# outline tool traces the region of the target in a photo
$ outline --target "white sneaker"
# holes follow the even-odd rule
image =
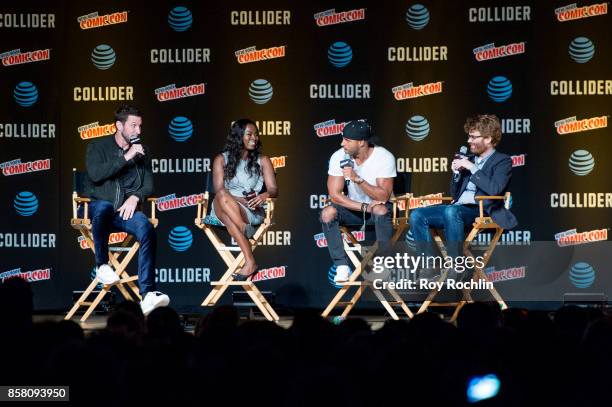
[[[112,267],[107,264],[103,264],[97,268],[96,272],[96,276],[98,280],[100,280],[103,284],[108,285],[116,284],[120,279],[120,278],[115,272]]]
[[[348,265],[341,265],[336,267],[336,274],[334,278],[334,282],[336,283],[347,282],[349,279],[350,273],[351,271]]]
[[[144,298],[141,302],[141,308],[144,315],[148,315],[151,312],[156,308],[161,307],[168,306],[170,301],[168,296],[158,291],[154,291],[152,292],[148,292]]]

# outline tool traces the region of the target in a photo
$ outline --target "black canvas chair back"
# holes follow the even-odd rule
[[[81,197],[90,197],[93,190],[93,183],[86,171],[78,171],[73,168],[72,187],[73,191],[77,193]]]

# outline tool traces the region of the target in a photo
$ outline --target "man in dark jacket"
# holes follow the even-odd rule
[[[169,297],[155,290],[155,275],[156,235],[155,230],[145,214],[139,210],[153,191],[153,184],[151,164],[146,150],[140,142],[142,116],[139,110],[132,106],[123,105],[115,113],[116,134],[96,139],[87,145],[86,162],[87,172],[93,184],[90,196],[92,200],[89,206],[95,250],[96,264],[96,276],[104,284],[116,284],[120,278],[108,264],[108,239],[111,231],[123,231],[135,236],[140,244],[138,256],[138,272],[140,293],[143,299],[140,305],[146,315],[156,307],[169,305]]]
[[[468,118],[463,129],[467,133],[471,155],[454,158],[451,167],[454,173],[451,182],[451,193],[453,200],[450,205],[439,205],[416,209],[410,213],[410,226],[414,239],[421,249],[431,253],[432,239],[428,228],[444,229],[446,244],[449,256],[461,256],[466,224],[470,226],[479,215],[479,210],[475,196],[495,196],[504,195],[508,189],[512,168],[512,162],[509,156],[499,152],[495,148],[502,139],[500,120],[494,115],[479,115],[472,118]],[[502,200],[484,200],[484,208],[487,214],[504,229],[513,229],[517,223],[515,216],[505,207]]]

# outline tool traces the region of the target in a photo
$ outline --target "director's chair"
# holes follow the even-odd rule
[[[134,282],[138,280],[138,275],[131,276],[127,273],[126,268],[140,247],[139,242],[134,240],[134,236],[127,234],[126,238],[116,246],[109,246],[109,260],[120,280],[112,285],[104,285],[92,302],[87,300],[98,284],[103,284],[95,277],[66,315],[65,320],[71,319],[80,307],[87,307],[80,321],[84,323],[114,285],[116,286],[126,300],[142,300],[137,284]],[[71,226],[79,232],[91,250],[95,255],[95,249],[92,232],[92,223],[89,217],[89,208],[90,198],[83,196],[87,194],[88,178],[86,173],[80,172],[73,168],[72,218],[70,222]],[[158,198],[147,198],[151,205],[151,216],[149,220],[155,228],[158,224],[155,205]],[[79,205],[83,205],[83,216],[79,216]],[[129,292],[127,288],[131,290],[134,297]]]
[[[371,281],[364,278],[363,273],[366,267],[371,266],[373,258],[379,248],[379,242],[368,248],[363,247],[351,232],[352,228],[359,225],[340,225],[340,231],[345,237],[343,241],[344,249],[354,268],[347,282],[340,282],[336,284],[341,287],[321,315],[325,318],[337,307],[342,309],[340,319],[346,318],[366,290],[370,288],[380,303],[394,320],[400,320],[394,308],[398,307],[405,313],[408,318],[412,318],[413,314],[395,289],[388,288],[382,289],[376,289]],[[408,226],[409,200],[412,196],[410,192],[406,192],[390,199],[392,206],[392,218],[393,234],[389,244],[390,248],[398,239],[404,235]],[[399,177],[394,180],[394,190],[408,191],[410,187],[410,174],[405,172],[403,177]],[[356,287],[356,291],[348,301],[341,301],[349,292],[352,287]],[[384,295],[385,291],[391,298],[389,299]]]
[[[207,215],[210,199],[209,191],[205,191],[203,198],[199,200],[197,207],[197,216],[194,224],[205,233],[228,268],[219,280],[211,282],[212,289],[201,305],[206,306],[214,306],[226,290],[231,286],[239,286],[244,289],[264,316],[268,321],[278,321],[279,317],[271,305],[251,280],[241,281],[234,281],[232,275],[243,267],[245,260],[244,255],[239,247],[225,244],[218,236],[215,230],[224,230],[225,226],[214,216]],[[268,197],[265,208],[266,214],[264,221],[257,229],[253,237],[248,240],[252,251],[259,246],[266,231],[273,225],[274,199]],[[235,257],[231,252],[239,252]]]
[[[501,236],[504,230],[501,226],[494,222],[490,216],[485,216],[484,211],[484,200],[503,200],[505,208],[509,209],[511,197],[510,191],[503,196],[476,196],[475,199],[478,203],[479,207],[479,215],[472,224],[472,228],[463,243],[463,252],[466,256],[475,258],[470,248],[472,243],[479,233],[486,231],[493,231],[494,235],[488,245],[483,255],[483,260],[481,268],[475,265],[470,281],[475,281],[482,280],[490,282],[484,271]],[[418,314],[426,311],[429,306],[455,306],[454,311],[451,317],[451,321],[455,321],[462,307],[469,302],[473,302],[471,294],[472,289],[462,289],[462,299],[454,303],[438,303],[432,302],[438,293],[437,289],[433,288],[429,293],[426,299],[417,312]],[[446,258],[448,254],[444,244],[441,231],[431,227],[430,232],[443,257]],[[493,286],[487,289],[502,309],[508,309],[507,305],[497,290]],[[443,282],[446,280],[449,270],[443,269],[438,282]],[[436,198],[443,201],[452,201],[451,197]],[[418,198],[419,199],[430,198],[424,197]]]

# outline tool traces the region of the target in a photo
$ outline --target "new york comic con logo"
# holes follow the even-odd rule
[[[162,102],[167,101],[190,97],[205,94],[205,83],[198,83],[177,88],[175,84],[168,85],[160,88],[155,89],[155,93],[158,101]]]
[[[511,156],[512,163],[512,167],[524,166],[526,163],[526,154],[518,154],[520,155],[515,155]]]
[[[420,208],[441,204],[443,200],[439,199],[444,195],[440,192],[427,195],[419,198],[411,197],[407,199],[402,199],[398,201],[398,209],[402,211],[406,209],[406,205],[407,203],[410,210]]]
[[[41,61],[50,60],[50,53],[51,49],[44,49],[22,52],[21,49],[17,49],[6,52],[0,54],[0,58],[3,66],[11,66]]]
[[[39,281],[48,280],[51,278],[51,268],[31,270],[32,271],[21,271],[21,268],[17,268],[15,269],[0,273],[0,280],[3,282],[10,279],[15,278],[20,278],[29,282],[35,282]]]
[[[394,87],[392,90],[395,99],[399,101],[402,100],[411,99],[430,95],[442,93],[443,91],[443,81],[438,81],[415,86],[412,82]]]
[[[320,233],[313,236],[314,240],[316,243],[317,247],[322,248],[328,247],[328,243],[325,237],[324,233]],[[365,231],[352,231],[351,233],[357,241],[361,242],[365,240]],[[350,238],[344,233],[342,234],[343,240],[349,243],[351,242]]]
[[[82,140],[88,140],[94,138],[115,134],[116,130],[116,127],[114,123],[100,125],[99,122],[92,122],[92,123],[78,127],[78,131],[79,135]]]
[[[161,197],[157,199],[157,209],[160,211],[165,211],[177,209],[194,206],[198,204],[204,197],[203,193],[177,197],[175,193]]]
[[[493,43],[488,44],[475,48],[473,51],[475,59],[479,62],[510,56],[517,55],[525,53],[526,42],[520,42],[518,43],[514,43],[498,46]]]
[[[559,247],[572,246],[591,243],[600,241],[604,241],[608,240],[608,229],[598,229],[589,231],[581,232],[577,232],[577,229],[573,229],[555,234],[555,239]]]
[[[286,53],[286,46],[285,45],[281,46],[277,46],[257,50],[255,45],[247,48],[235,51],[235,55],[239,64],[242,64],[256,62],[272,59],[285,57]]]
[[[50,163],[51,159],[44,159],[27,162],[22,162],[21,158],[2,163],[0,163],[0,169],[5,177],[6,176],[18,175],[40,171],[48,170],[51,168]]]
[[[108,243],[111,245],[121,243],[127,238],[127,232],[114,232],[109,235]],[[81,249],[86,250],[92,247],[87,239],[83,236],[79,236],[77,240]]]
[[[338,12],[334,9],[330,9],[325,11],[314,14],[314,18],[316,23],[319,27],[332,25],[357,21],[365,19],[365,7],[360,9],[355,9],[346,11]]]
[[[608,124],[608,116],[600,116],[589,118],[577,120],[576,116],[564,119],[558,121],[554,124],[558,135],[575,133],[582,132],[604,128],[606,128]]]
[[[286,277],[286,272],[287,266],[278,266],[259,270],[251,279],[252,283],[253,282],[261,281]]]
[[[287,154],[282,156],[270,157],[274,170],[275,170],[279,168],[283,168],[286,166],[287,156],[288,158]]]
[[[326,137],[331,136],[338,135],[342,134],[344,128],[347,122],[336,123],[335,119],[331,119],[324,122],[318,123],[314,125],[315,134],[319,137]]]
[[[527,266],[521,266],[519,267],[513,267],[496,271],[494,267],[488,267],[484,269],[485,273],[487,277],[490,282],[496,282],[513,280],[525,278]]]
[[[102,15],[97,12],[93,12],[86,15],[80,16],[76,19],[79,24],[79,27],[83,30],[102,27],[117,24],[124,23],[128,21],[128,11],[121,11],[108,14]]]
[[[585,6],[578,7],[576,3],[574,3],[569,5],[555,9],[555,13],[558,21],[561,22],[569,21],[604,15],[608,13],[608,3],[597,3]]]

